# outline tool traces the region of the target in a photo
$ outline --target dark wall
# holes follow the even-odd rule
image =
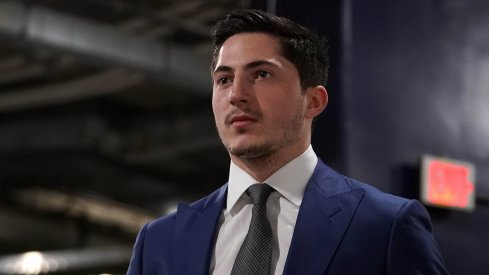
[[[473,162],[476,167],[477,203],[475,212],[468,213],[430,208],[435,234],[451,274],[489,274],[489,262],[487,258],[487,246],[489,242],[489,145],[489,2],[483,0],[461,1],[446,0],[440,1],[392,1],[388,0],[312,1],[277,0],[277,13],[298,21],[329,36],[333,58],[331,80],[328,89],[332,100],[328,109],[318,122],[313,140],[314,146],[320,157],[337,169],[353,177],[369,183],[384,191],[410,198],[419,198],[419,163],[422,155],[429,154]]]
[[[346,129],[347,145],[347,166],[349,175],[370,182],[383,190],[406,197],[418,198],[419,174],[419,159],[425,153],[473,162],[476,166],[476,182],[479,199],[476,211],[472,213],[458,213],[454,211],[437,211],[430,209],[433,221],[435,233],[452,274],[488,274],[487,249],[489,242],[489,208],[482,198],[489,190],[489,7],[486,1],[422,1],[352,1],[352,46],[349,50],[351,55],[351,90],[346,90],[348,101],[343,102],[350,127]]]
[[[352,52],[352,88],[349,92],[351,100],[345,103],[351,118],[352,127],[348,129],[349,145],[356,154],[349,156],[349,172],[356,176],[377,182],[386,190],[398,193],[403,193],[389,184],[398,174],[386,173],[375,173],[369,172],[380,164],[393,172],[403,167],[417,165],[421,154],[431,154],[470,161],[476,164],[478,191],[489,194],[489,121],[489,5],[484,1],[471,1],[471,5],[458,1],[425,1],[413,3],[406,1],[354,1],[352,17],[353,35]]]
[[[344,119],[342,108],[343,73],[343,58],[340,53],[343,46],[343,40],[341,31],[343,16],[343,5],[341,0],[330,1],[326,4],[321,0],[311,0],[304,2],[298,2],[294,0],[283,0],[277,1],[276,14],[290,18],[315,31],[326,38],[330,60],[330,64],[328,82],[326,87],[328,91],[329,99],[328,106],[320,116],[313,130],[313,143],[315,143],[314,149],[321,159],[333,167],[343,172],[345,171],[345,155],[344,150],[345,146],[342,128]],[[311,14],[310,11],[316,11]]]

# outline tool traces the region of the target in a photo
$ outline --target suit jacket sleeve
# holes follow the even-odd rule
[[[432,227],[429,215],[425,208],[416,200],[409,201],[400,209],[392,228],[391,239],[389,243],[387,263],[387,274],[406,275],[416,275],[421,274],[425,275],[448,274],[442,255],[432,233]]]
[[[127,273],[127,275],[138,275],[143,274],[142,269],[143,251],[145,235],[147,228],[148,224],[146,224],[140,231],[137,236],[135,244],[133,250],[133,252],[129,267]]]

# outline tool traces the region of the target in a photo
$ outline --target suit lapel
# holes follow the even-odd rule
[[[192,205],[180,204],[177,211],[176,222],[174,236],[174,274],[190,274],[194,275],[201,274],[208,274],[210,259],[212,254],[216,227],[223,208],[225,203],[227,188],[227,184],[205,199]]]
[[[323,274],[327,269],[348,227],[363,196],[363,190],[350,190],[348,186],[341,176],[320,162],[317,167],[306,189],[298,216],[284,270],[284,274]]]

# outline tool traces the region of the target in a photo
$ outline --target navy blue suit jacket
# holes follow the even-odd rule
[[[428,213],[418,201],[405,199],[384,193],[370,186],[340,175],[320,161],[317,166],[306,188],[298,216],[283,274],[294,275],[334,274],[341,275],[417,275],[448,274],[437,244],[432,234],[431,222]],[[227,190],[226,184],[208,196],[190,205],[180,204],[176,213],[150,222],[141,229],[136,241],[128,272],[129,275],[150,274],[200,275],[208,273],[219,218],[225,206]]]

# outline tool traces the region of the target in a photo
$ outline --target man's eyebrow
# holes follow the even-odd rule
[[[228,72],[232,71],[232,68],[228,66],[218,66],[218,68],[217,66],[213,72],[213,74],[215,74],[219,72]]]
[[[270,61],[264,60],[258,60],[249,63],[245,65],[245,69],[251,69],[264,65],[268,65],[276,67],[278,67],[279,66],[275,63]],[[229,66],[219,66],[214,70],[213,74],[220,72],[230,72],[234,70]]]
[[[247,64],[245,67],[246,69],[250,69],[264,65],[270,65],[276,67],[278,67],[279,66],[275,63],[270,61],[264,60],[258,60]]]

